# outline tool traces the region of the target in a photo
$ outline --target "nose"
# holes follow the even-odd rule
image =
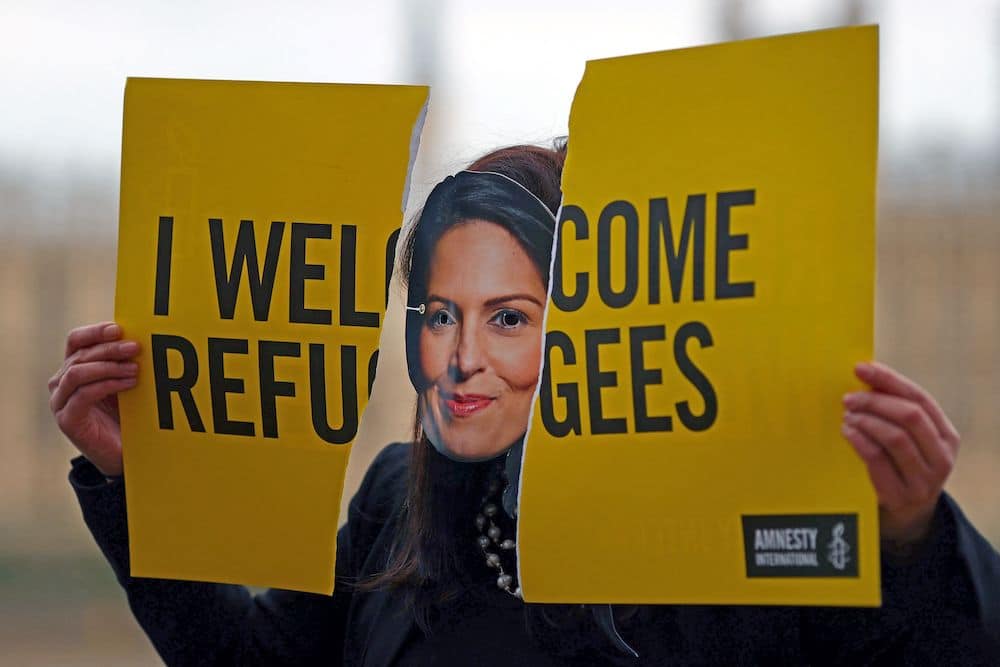
[[[480,339],[480,333],[474,327],[463,325],[461,327],[457,343],[450,366],[453,381],[460,382],[483,370],[486,364],[486,352],[485,347]]]

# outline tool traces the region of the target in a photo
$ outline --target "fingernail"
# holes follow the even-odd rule
[[[103,335],[105,339],[112,340],[119,337],[121,335],[122,331],[120,326],[116,324],[111,324],[106,326],[103,330]]]
[[[849,408],[853,408],[858,406],[859,400],[859,396],[854,393],[848,393],[843,396],[842,402],[845,406]]]
[[[850,426],[846,424],[841,424],[841,433],[846,437],[851,435],[854,429]]]
[[[138,382],[137,378],[132,377],[134,378],[124,378],[123,381],[126,385],[134,385]]]
[[[120,344],[119,349],[122,354],[130,355],[138,352],[139,347],[137,343],[133,341],[128,341]]]
[[[134,373],[138,371],[138,364],[134,363],[124,363],[123,366],[123,370],[128,373]]]
[[[861,417],[856,413],[852,412],[848,412],[844,415],[844,419],[847,424],[853,425],[858,423]]]
[[[855,371],[858,376],[862,379],[866,380],[871,379],[874,373],[874,369],[870,364],[864,363],[859,363],[855,365]]]

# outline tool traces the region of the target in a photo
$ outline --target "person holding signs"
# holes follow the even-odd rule
[[[138,343],[123,339],[116,323],[94,324],[69,332],[64,364],[49,382],[51,409],[61,429],[84,455],[75,459],[70,477],[88,525],[127,593],[132,610],[165,661],[172,665],[324,664],[375,665],[886,664],[991,664],[1000,641],[1000,558],[941,488],[955,464],[960,436],[931,395],[893,369],[879,363],[859,363],[854,372],[871,389],[844,397],[843,436],[866,464],[881,507],[883,606],[873,609],[803,607],[535,605],[520,600],[515,552],[516,507],[511,501],[517,460],[540,371],[549,267],[565,145],[551,149],[519,145],[488,154],[435,188],[406,243],[402,268],[409,279],[406,334],[409,375],[419,395],[414,442],[391,444],[376,457],[350,507],[349,519],[338,535],[337,586],[332,597],[273,589],[255,596],[240,586],[130,577],[116,395],[136,385]],[[567,516],[579,526],[579,558],[587,560],[587,516]]]

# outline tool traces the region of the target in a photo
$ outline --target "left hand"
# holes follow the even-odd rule
[[[856,364],[855,375],[872,390],[845,394],[843,401],[846,410],[841,431],[865,462],[879,501],[881,538],[892,548],[903,551],[919,543],[928,536],[934,511],[946,480],[954,467],[960,441],[958,432],[933,397],[920,386],[886,365],[875,362]]]

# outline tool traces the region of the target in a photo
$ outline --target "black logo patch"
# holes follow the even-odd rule
[[[747,577],[858,577],[857,514],[824,514],[820,515],[742,515]]]

